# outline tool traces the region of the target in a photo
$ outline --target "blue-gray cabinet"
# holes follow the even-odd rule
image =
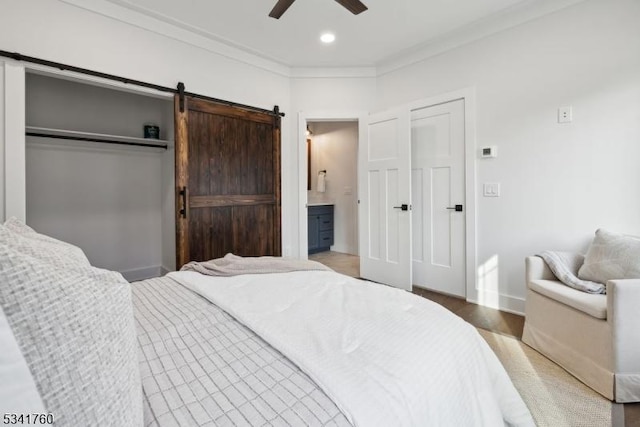
[[[334,205],[321,205],[319,206],[308,206],[308,253],[310,254],[329,250],[334,241]]]

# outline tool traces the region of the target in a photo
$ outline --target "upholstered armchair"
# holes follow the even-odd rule
[[[564,285],[554,275],[541,257],[533,256],[526,258],[526,274],[527,288],[525,324],[522,341],[558,364],[594,390],[611,400],[618,402],[640,402],[640,279],[610,280],[606,283],[606,294],[589,294]]]

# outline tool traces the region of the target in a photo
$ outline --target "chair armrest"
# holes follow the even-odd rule
[[[613,341],[615,372],[628,373],[640,373],[640,279],[627,279],[623,280],[611,280],[607,282],[607,314],[611,327]]]
[[[527,286],[530,281],[542,279],[543,280],[558,280],[542,258],[537,256],[528,256],[525,260],[526,274],[526,278]]]

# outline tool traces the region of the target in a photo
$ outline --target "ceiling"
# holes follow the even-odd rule
[[[333,0],[297,0],[279,20],[267,17],[277,0],[107,0],[110,2],[188,30],[197,34],[290,67],[371,67],[427,45],[471,26],[507,15],[511,11],[537,4],[550,3],[545,0],[363,0],[369,9],[356,17]],[[323,45],[319,40],[320,34],[326,31],[335,32],[336,40],[332,45]]]

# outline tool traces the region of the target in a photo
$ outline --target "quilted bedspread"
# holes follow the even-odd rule
[[[215,305],[169,278],[156,278],[132,284],[144,397],[144,424],[149,427],[186,426],[346,426],[350,425],[339,409],[315,383],[294,364],[250,330]]]
[[[252,274],[230,277],[204,276],[190,270],[168,274],[174,279],[211,301],[248,327],[302,369],[335,403],[354,426],[492,426],[507,425],[534,426],[532,417],[499,361],[475,328],[439,305],[401,290],[352,278],[330,271],[309,271],[269,274]]]

